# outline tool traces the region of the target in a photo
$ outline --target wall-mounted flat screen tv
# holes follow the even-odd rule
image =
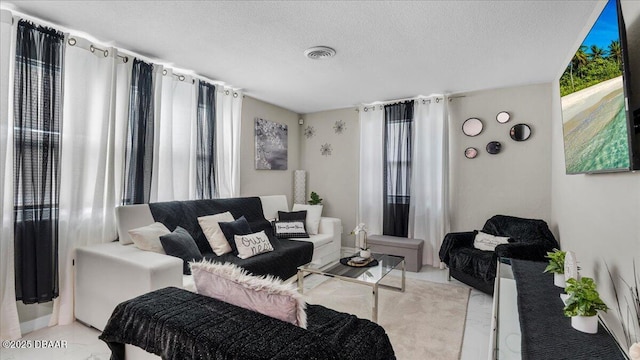
[[[577,50],[560,79],[560,89],[562,108],[564,145],[566,170],[568,174],[628,171],[635,168],[633,145],[635,138],[633,111],[629,111],[630,78],[626,31],[619,0],[609,0],[592,28]],[[640,26],[634,18],[634,26]]]

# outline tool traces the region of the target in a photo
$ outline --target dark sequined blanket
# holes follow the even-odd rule
[[[285,322],[205,296],[170,287],[158,290],[121,303],[116,308],[100,337],[112,351],[111,360],[124,360],[124,344],[131,344],[158,355],[167,360],[192,359],[240,359],[244,360],[261,359],[287,360],[292,359],[377,359],[381,360],[396,359],[388,337],[383,328],[376,324],[345,313],[340,313],[318,305],[307,305],[308,330]]]

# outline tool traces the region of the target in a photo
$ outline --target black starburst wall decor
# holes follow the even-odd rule
[[[321,146],[320,151],[322,156],[331,156],[332,154],[332,149],[331,144],[326,143],[322,145]]]
[[[314,136],[315,134],[315,130],[313,126],[307,126],[304,130],[304,136],[308,139]]]
[[[333,127],[334,130],[336,134],[342,134],[345,130],[346,132],[346,125],[344,121],[340,120],[339,120],[337,121],[336,121]]]

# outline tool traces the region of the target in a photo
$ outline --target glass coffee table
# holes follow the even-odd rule
[[[373,299],[372,306],[372,321],[377,323],[378,307],[378,289],[383,288],[403,292],[405,291],[405,261],[404,257],[384,254],[371,254],[378,262],[378,266],[368,267],[353,267],[342,264],[338,261],[321,268],[315,267],[312,263],[298,267],[297,279],[298,283],[298,291],[303,294],[304,284],[304,277],[308,274],[316,274],[339,279],[345,281],[371,286]],[[401,269],[402,273],[401,282],[401,287],[393,286],[379,283],[381,280],[394,269]]]

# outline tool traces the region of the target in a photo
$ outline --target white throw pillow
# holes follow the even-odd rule
[[[199,224],[211,247],[215,254],[219,256],[233,251],[219,225],[219,222],[231,222],[235,220],[232,214],[228,211],[226,212],[202,217],[198,217]]]
[[[474,241],[474,247],[480,250],[489,251],[494,251],[497,245],[504,244],[508,244],[509,237],[504,237],[496,236],[479,231],[476,235]]]
[[[275,236],[279,239],[298,238],[310,238],[305,228],[305,221],[301,220],[295,221],[290,220],[288,221],[275,221],[272,223]]]
[[[251,257],[265,252],[269,252],[274,250],[265,231],[259,231],[261,232],[245,235],[234,235],[234,238],[238,252],[238,257],[242,259],[246,259]]]
[[[306,225],[306,229],[309,235],[314,235],[318,234],[319,227],[320,221],[322,215],[323,205],[294,204],[292,210],[293,211],[297,211],[306,210],[307,214],[305,223]]]
[[[241,307],[306,328],[307,322],[305,309],[307,305],[292,283],[286,284],[281,280],[271,276],[259,276],[249,275],[244,269],[229,263],[221,264],[204,260],[191,263],[191,268],[197,293],[207,296]]]
[[[160,236],[171,234],[171,231],[163,224],[159,222],[152,223],[153,224],[138,228],[129,230],[128,232],[135,246],[142,250],[156,252],[164,255],[165,253],[160,240]]]

